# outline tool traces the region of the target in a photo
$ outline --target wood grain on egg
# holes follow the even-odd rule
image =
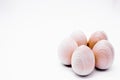
[[[72,33],[71,36],[76,42],[78,45],[78,46],[83,45],[87,45],[87,39],[85,34],[81,31],[76,31]]]
[[[74,50],[78,47],[76,42],[71,38],[70,37],[65,39],[64,39],[62,43],[60,45],[58,49],[58,53],[60,53],[58,55],[62,63],[66,65],[71,65],[71,57],[73,53]]]
[[[81,45],[81,46],[77,48],[74,52],[72,56],[72,60],[71,61],[73,62],[71,62],[73,70],[76,74],[84,76],[84,75],[88,75],[89,74],[94,70],[95,64],[95,60],[94,55],[91,49],[88,47],[84,45]]]
[[[88,46],[92,49],[93,47],[98,41],[103,40],[107,40],[107,36],[106,36],[105,32],[101,31],[96,31],[98,32],[94,32],[90,37],[88,42]]]
[[[93,50],[95,57],[95,64],[96,68],[101,69],[107,69],[112,65],[114,56],[114,51],[112,45],[106,40],[102,40],[98,42],[97,42],[93,48]]]

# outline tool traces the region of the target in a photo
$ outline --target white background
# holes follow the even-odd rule
[[[111,80],[116,79],[118,80],[120,77],[120,22],[120,0],[0,0],[0,80],[88,80]],[[81,30],[86,34],[89,39],[90,34],[96,31],[101,30],[105,31],[110,41],[114,47],[115,51],[115,57],[114,62],[112,66],[109,70],[105,71],[100,71],[94,70],[92,74],[86,77],[80,77],[73,73],[72,68],[63,66],[60,62],[57,55],[57,50],[58,46],[63,39],[68,36],[74,31],[76,31],[77,30]]]

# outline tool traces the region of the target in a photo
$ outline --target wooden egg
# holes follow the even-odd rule
[[[64,65],[71,65],[71,57],[73,53],[74,50],[78,47],[76,42],[71,38],[70,37],[64,40],[63,41],[60,45],[58,49],[58,55],[61,61]]]
[[[94,33],[93,33],[90,38],[88,42],[88,46],[92,49],[93,47],[98,41],[103,40],[107,40],[107,38],[106,34],[102,31],[98,31]]]
[[[76,42],[78,45],[78,46],[83,45],[87,45],[87,39],[85,34],[81,31],[76,31],[72,33],[71,36]]]
[[[73,70],[76,74],[83,76],[85,76],[89,74],[94,70],[95,64],[95,58],[93,52],[90,48],[85,45],[82,45],[78,47],[74,52],[72,56],[72,60],[71,61],[73,62],[71,62]]]
[[[102,41],[98,41],[93,48],[93,50],[95,57],[95,64],[96,68],[101,69],[107,69],[112,65],[114,56],[114,50],[111,44],[106,40],[100,40]]]

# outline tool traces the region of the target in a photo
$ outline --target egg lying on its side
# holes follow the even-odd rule
[[[67,65],[71,65],[71,58],[74,50],[78,47],[76,42],[71,38],[69,38],[71,37],[67,38],[64,40],[63,41],[60,45],[58,49],[58,55],[62,63],[62,64]]]
[[[71,64],[72,64],[73,71],[77,74],[83,76],[85,76],[89,74],[94,70],[95,64],[95,60],[94,55],[91,49],[85,45],[82,45],[78,47],[74,52],[72,56]]]
[[[94,32],[90,37],[89,41],[88,42],[88,46],[92,49],[95,44],[99,41],[102,40],[107,40],[107,38],[106,34],[102,31],[96,31],[98,32]]]
[[[93,50],[95,57],[95,64],[96,68],[101,69],[107,69],[112,65],[114,56],[114,50],[111,44],[106,40],[102,40],[98,42],[97,42],[93,48]]]
[[[71,36],[76,42],[78,45],[78,46],[83,45],[87,45],[87,38],[85,34],[81,31],[76,31],[72,33]]]

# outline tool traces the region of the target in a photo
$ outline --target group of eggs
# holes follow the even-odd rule
[[[67,65],[71,65],[74,72],[79,75],[83,76],[88,75],[93,71],[95,67],[99,69],[103,70],[107,69],[112,65],[114,56],[114,50],[111,44],[107,39],[107,38],[106,34],[102,31],[98,31],[93,33],[90,37],[88,41],[87,42],[87,37],[85,35],[82,31],[75,31],[77,32],[73,32],[68,38],[64,39],[62,43],[60,45],[58,49],[59,57],[62,63],[62,64]]]

